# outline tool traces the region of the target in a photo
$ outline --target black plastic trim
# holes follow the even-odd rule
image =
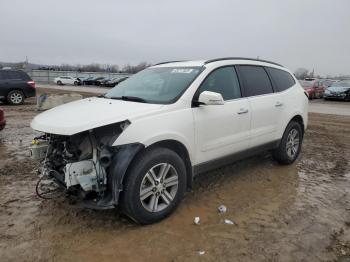
[[[193,167],[193,172],[194,176],[206,172],[216,169],[220,167],[228,165],[248,157],[251,156],[255,155],[259,153],[277,148],[279,146],[280,140],[276,140],[276,141],[271,142],[255,147],[236,153],[220,158],[208,161],[209,162],[202,163]]]
[[[184,62],[189,61],[187,60],[179,60],[177,61],[171,61],[161,62],[153,65],[151,66],[155,66],[165,64],[171,63]]]
[[[284,67],[283,65],[273,62],[267,60],[263,60],[251,58],[241,57],[224,57],[222,58],[218,58],[205,61],[204,64],[206,64],[220,61],[229,60],[247,60],[252,61],[263,62],[273,64],[279,66]]]

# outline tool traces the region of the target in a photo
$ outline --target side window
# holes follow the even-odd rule
[[[22,78],[21,79],[21,74],[18,72],[13,71],[9,71],[5,73],[7,74],[6,75],[8,79],[13,80],[21,80]]]
[[[5,74],[5,72],[0,70],[0,80],[5,80],[6,79]]]
[[[224,67],[217,69],[210,73],[207,77],[202,83],[198,91],[197,90],[198,97],[201,92],[205,91],[209,91],[219,93],[223,96],[224,100],[229,100],[239,98],[241,97],[241,93],[239,83],[234,67]]]
[[[260,66],[240,65],[242,66],[237,66],[238,72],[239,72],[239,76],[243,85],[244,89],[245,96],[249,97],[250,96],[254,96],[266,94],[273,93],[273,89],[269,78],[264,68]]]
[[[294,78],[287,72],[279,69],[269,67],[265,69],[267,69],[275,84],[278,91],[283,91],[291,87],[295,84]]]

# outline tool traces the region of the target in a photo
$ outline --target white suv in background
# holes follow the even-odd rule
[[[64,187],[68,193],[79,195],[85,207],[106,209],[120,205],[125,214],[141,224],[153,223],[162,219],[173,212],[183,197],[185,191],[190,188],[195,175],[263,151],[271,150],[275,160],[282,164],[292,164],[298,157],[307,123],[308,99],[303,89],[290,71],[278,64],[266,61],[243,58],[223,58],[214,60],[202,61],[168,62],[155,65],[136,74],[120,84],[101,97],[89,98],[60,106],[38,115],[31,123],[32,128],[45,134],[41,137],[36,138],[38,147],[32,146],[33,156],[45,156],[43,169],[45,174]]]
[[[69,76],[62,76],[55,78],[54,81],[57,85],[64,85],[66,84],[71,85],[77,85],[79,84],[79,80],[77,78]]]

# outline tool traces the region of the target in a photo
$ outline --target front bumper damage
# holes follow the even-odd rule
[[[75,202],[78,206],[95,209],[107,209],[114,208],[119,202],[120,193],[123,189],[123,183],[127,170],[135,156],[139,152],[144,148],[143,144],[138,143],[116,146],[112,146],[114,142],[121,132],[130,124],[123,122],[76,134],[72,136],[64,136],[49,134],[34,139],[30,149],[32,158],[42,160],[41,175],[47,179],[51,179],[65,191],[68,196],[74,198]]]
[[[113,148],[114,153],[111,160],[111,164],[107,171],[107,188],[102,198],[98,199],[94,199],[84,200],[81,204],[85,207],[95,209],[108,209],[113,208],[118,205],[119,201],[120,192],[123,191],[123,183],[127,170],[137,153],[144,149],[144,145],[139,143],[129,144],[120,146]]]

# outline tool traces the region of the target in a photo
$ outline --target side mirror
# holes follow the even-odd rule
[[[200,95],[198,100],[198,104],[201,105],[224,105],[224,100],[221,94],[219,93],[207,91],[203,91]]]

